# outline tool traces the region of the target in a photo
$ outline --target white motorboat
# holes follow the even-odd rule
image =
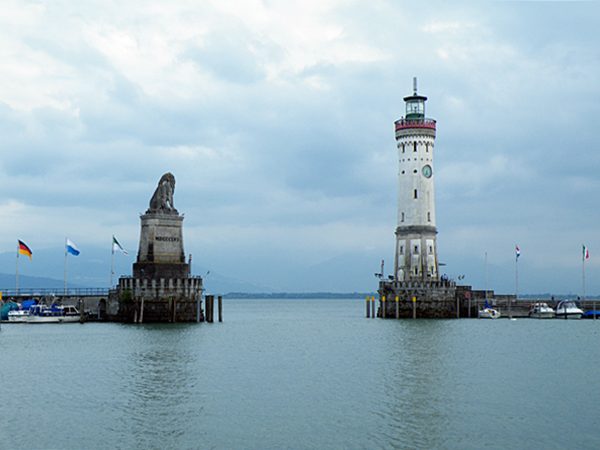
[[[27,320],[28,315],[28,311],[21,309],[15,309],[17,310],[12,310],[8,312],[8,322],[15,323],[25,323]]]
[[[531,305],[529,313],[529,317],[533,318],[544,319],[549,319],[555,317],[555,310],[549,306],[544,302],[537,302]]]
[[[560,302],[557,306],[555,313],[555,318],[566,319],[580,319],[583,314],[583,310],[580,309],[574,301],[570,300],[565,300]]]
[[[74,306],[68,305],[66,306],[54,304],[50,306],[44,305],[35,305],[29,309],[26,323],[32,324],[39,323],[74,323],[80,321],[80,313]]]
[[[478,311],[478,317],[481,319],[496,319],[500,317],[501,316],[500,312],[493,308],[489,307],[486,307],[481,310]]]

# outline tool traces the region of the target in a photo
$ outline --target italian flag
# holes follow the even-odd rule
[[[584,245],[582,245],[583,253],[582,251],[582,256],[583,260],[588,260],[590,257],[589,251],[587,247]]]

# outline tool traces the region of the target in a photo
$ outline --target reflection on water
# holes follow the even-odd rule
[[[600,321],[560,321],[396,320],[363,319],[363,301],[271,301],[227,301],[224,324],[154,325],[85,324],[36,326],[5,324],[0,333],[0,448],[122,449],[237,448],[283,449],[287,448],[600,448],[597,413],[600,385],[593,369],[600,355]],[[569,430],[559,429],[554,423],[574,424]]]
[[[444,355],[450,351],[447,347],[450,343],[445,340],[446,329],[444,321],[395,321],[389,323],[386,343],[389,353],[388,369],[383,378],[383,386],[385,393],[381,407],[376,413],[384,427],[377,439],[384,446],[391,445],[398,448],[404,448],[409,444],[421,448],[442,448],[447,437],[449,420],[444,404],[445,400],[444,391],[447,376]]]
[[[202,399],[198,392],[202,374],[198,369],[198,353],[194,352],[194,345],[202,345],[201,340],[192,344],[191,339],[193,330],[192,325],[144,325],[136,337],[136,345],[129,345],[123,366],[116,368],[116,377],[121,380],[120,391],[125,393],[121,406],[120,419],[112,424],[108,431],[117,435],[130,436],[130,445],[140,448],[181,448],[188,444],[181,440],[193,425],[194,418],[202,416]]]

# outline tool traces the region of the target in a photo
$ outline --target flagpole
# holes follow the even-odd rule
[[[486,250],[484,257],[485,271],[485,300],[487,304],[488,294],[488,255]]]
[[[15,288],[17,296],[19,292],[19,270],[18,272],[19,266],[19,251],[20,247],[18,242],[17,248],[16,261],[16,290]]]
[[[66,296],[67,292],[67,238],[65,238],[65,251],[64,270],[64,293]]]
[[[586,248],[587,247],[583,246],[582,259],[582,301],[585,301],[585,266],[586,252]]]
[[[515,301],[519,300],[518,299],[519,284],[518,273],[518,253],[515,258]],[[511,303],[509,299],[509,318],[513,318],[512,317]]]
[[[114,266],[114,237],[113,235],[111,242],[111,265],[110,280],[109,289],[111,289],[113,284]]]

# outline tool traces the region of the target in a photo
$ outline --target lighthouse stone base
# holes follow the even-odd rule
[[[454,281],[382,281],[379,285],[380,306],[378,314],[381,317],[396,318],[396,302],[394,298],[398,297],[399,318],[405,318],[413,317],[413,313],[416,309],[416,317],[423,318],[457,318],[457,287]],[[413,298],[415,299],[413,307]],[[384,297],[386,301],[382,301]]]

